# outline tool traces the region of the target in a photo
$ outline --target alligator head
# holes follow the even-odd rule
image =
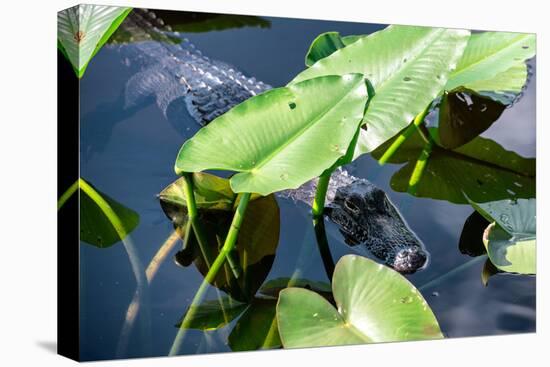
[[[402,273],[413,273],[427,264],[428,255],[419,239],[409,227],[398,211],[383,191],[365,179],[357,179],[350,184],[342,186],[337,189],[333,201],[326,207],[326,212],[329,218],[339,226],[340,231],[344,236],[346,243],[351,246],[360,246],[365,248],[372,254],[396,270]]]

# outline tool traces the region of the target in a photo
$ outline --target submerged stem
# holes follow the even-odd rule
[[[433,144],[432,140],[429,140],[425,145],[417,161],[409,180],[408,187],[408,192],[414,196],[417,192],[418,185],[423,175],[425,168],[427,164],[432,150]]]
[[[169,353],[170,356],[178,354],[185,334],[186,327],[193,318],[198,305],[204,300],[209,283],[213,282],[218,272],[225,262],[227,255],[234,247],[244,216],[250,197],[251,193],[243,193],[241,197],[233,218],[230,229],[228,233],[223,246],[202,282],[193,299],[182,321]]]
[[[335,265],[330,250],[326,234],[324,222],[323,218],[318,218],[313,220],[317,244],[323,263],[329,282],[331,282],[334,271]]]
[[[416,116],[412,124],[409,125],[406,129],[401,132],[390,146],[384,153],[378,161],[379,165],[384,165],[395,153],[401,146],[412,134],[420,125],[424,120],[430,109],[431,102],[425,109]]]

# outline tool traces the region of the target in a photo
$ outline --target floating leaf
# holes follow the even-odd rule
[[[239,316],[248,306],[247,304],[234,300],[229,297],[221,297],[217,300],[209,300],[204,302],[197,306],[193,306],[186,311],[186,314],[192,310],[195,316],[185,325],[185,328],[203,330],[213,330],[218,329],[226,325]],[[181,326],[182,318],[176,325],[179,329]]]
[[[363,121],[367,128],[362,130],[357,147],[355,156],[372,151],[404,128],[440,94],[444,87],[452,65],[456,64],[461,56],[469,36],[469,31],[437,28],[392,25],[383,30],[364,37],[320,60],[311,67],[298,74],[291,84],[323,75],[339,75],[358,72],[363,74],[372,84],[375,93],[371,99]]]
[[[417,185],[415,196],[444,200],[460,204],[468,204],[466,195],[475,202],[485,202],[506,199],[511,197],[526,198],[535,197],[535,182],[536,160],[532,158],[524,158],[513,152],[506,150],[494,141],[479,136],[468,143],[458,148],[452,150],[443,148],[434,144],[430,156],[423,174]],[[408,163],[393,175],[390,184],[395,191],[402,192],[407,192],[409,181],[417,159],[426,143],[419,133],[414,133],[388,161],[392,163]],[[393,141],[392,139],[371,154],[378,160]],[[436,138],[438,134],[437,129],[433,128],[429,130],[431,136]]]
[[[499,102],[487,97],[481,95],[472,90],[460,87],[450,92],[445,92],[442,98],[439,110],[439,141],[442,146],[449,149],[453,149],[465,144],[472,140],[486,130],[500,117],[506,106]]]
[[[228,344],[232,351],[246,351],[264,349],[271,349],[280,347],[281,343],[277,327],[276,310],[277,299],[272,299],[254,298],[244,313],[239,319],[235,325],[228,338]]]
[[[494,265],[502,271],[526,274],[536,274],[536,199],[513,199],[484,203],[469,202],[475,209],[492,223],[486,229],[483,237],[489,258]]]
[[[444,90],[452,90],[461,86],[478,91],[513,92],[519,92],[525,81],[518,82],[518,71],[526,70],[524,61],[534,56],[536,51],[535,42],[536,38],[535,34],[500,32],[481,32],[483,33],[472,34],[462,56],[455,69],[450,76]]]
[[[135,229],[139,223],[139,215],[134,211],[119,203],[105,194],[94,188],[92,193],[80,187],[80,240],[97,247],[102,248],[109,247],[124,239],[127,235]],[[110,208],[119,219],[121,226],[118,231],[112,221],[106,214],[103,208],[107,206]],[[93,188],[91,184],[86,184]]]
[[[235,250],[231,255],[243,270],[242,276],[237,280],[232,272],[230,263],[226,262],[223,268],[218,273],[213,285],[227,292],[234,298],[240,301],[246,301],[256,293],[269,272],[273,263],[279,240],[280,221],[278,204],[273,195],[265,197],[255,195],[251,199],[237,238]],[[199,212],[198,226],[202,229],[203,243],[206,249],[212,256],[211,260],[217,256],[231,225],[233,214],[233,205],[238,196],[230,190],[229,180],[204,173],[194,173],[192,176],[194,192]],[[187,219],[187,208],[181,179],[178,179],[161,192],[160,197],[162,207],[165,213],[173,222],[180,235],[184,238]],[[184,267],[194,262],[201,274],[206,275],[208,268],[207,261],[200,250],[200,245],[194,232],[192,232],[187,247],[176,254],[176,261]]]
[[[78,77],[81,78],[86,70],[88,64],[93,57],[105,43],[122,22],[132,9],[125,7],[118,7],[84,4],[63,10],[58,13],[58,44],[71,63]]]
[[[252,192],[264,195],[281,190],[295,188],[320,174],[345,154],[361,122],[368,97],[365,81],[360,73],[341,76],[326,76],[308,80],[285,87],[273,89],[248,99],[214,120],[183,145],[178,155],[175,167],[176,173],[201,171],[209,169],[239,171],[229,181],[234,192]]]
[[[297,288],[288,288],[281,292],[277,308],[277,314],[280,337],[285,348],[293,348],[412,340],[443,338],[437,321],[432,311],[418,290],[402,275],[386,266],[380,265],[369,259],[353,255],[342,257],[336,266],[332,283],[334,297],[337,309],[325,299],[316,293],[305,289]]]

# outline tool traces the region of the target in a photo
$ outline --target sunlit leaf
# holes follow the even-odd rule
[[[178,155],[175,167],[176,173],[187,172],[197,172],[209,169],[229,170],[239,172],[230,178],[230,183],[234,192],[250,192],[264,195],[281,190],[295,188],[322,173],[345,154],[361,122],[368,97],[366,84],[361,73],[342,76],[327,76],[311,79],[285,87],[273,89],[253,97],[238,105],[203,128],[183,145]]]
[[[492,223],[486,229],[483,237],[489,258],[494,265],[502,271],[526,274],[536,274],[536,199],[513,199],[484,203],[470,202],[472,206]]]
[[[107,41],[112,34],[118,27],[131,10],[131,8],[84,4],[63,10],[58,13],[58,40],[64,54],[68,58],[79,78],[82,77],[88,64],[92,58]]]
[[[333,293],[337,308],[317,293],[301,288],[289,288],[281,291],[277,308],[277,314],[280,337],[285,348],[293,348],[413,340],[443,338],[436,318],[419,291],[404,277],[396,271],[363,257],[352,255],[342,257],[336,266],[332,283]]]
[[[392,25],[383,30],[361,38],[323,58],[295,77],[291,84],[323,75],[340,75],[350,73],[362,73],[372,84],[375,94],[371,99],[363,121],[367,128],[362,130],[356,150],[356,156],[373,150],[392,137],[405,127],[439,95],[446,83],[452,65],[456,65],[461,56],[469,36],[469,31],[437,28]]]
[[[525,81],[517,78],[520,72],[526,71],[525,61],[535,55],[536,49],[535,43],[536,39],[535,34],[500,32],[481,32],[483,33],[472,34],[462,56],[455,69],[449,77],[444,89],[451,90],[461,86],[478,91],[512,92],[519,92]]]
[[[341,37],[338,32],[326,32],[317,36],[310,46],[305,58],[305,63],[307,67],[311,66],[317,61],[330,55],[339,49],[344,47],[358,40],[361,36],[350,35],[350,36]]]

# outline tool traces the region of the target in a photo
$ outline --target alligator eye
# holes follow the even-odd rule
[[[359,206],[359,202],[358,202],[360,199],[354,196],[350,196],[344,200],[344,207],[352,213],[355,214],[359,214],[361,210]]]

